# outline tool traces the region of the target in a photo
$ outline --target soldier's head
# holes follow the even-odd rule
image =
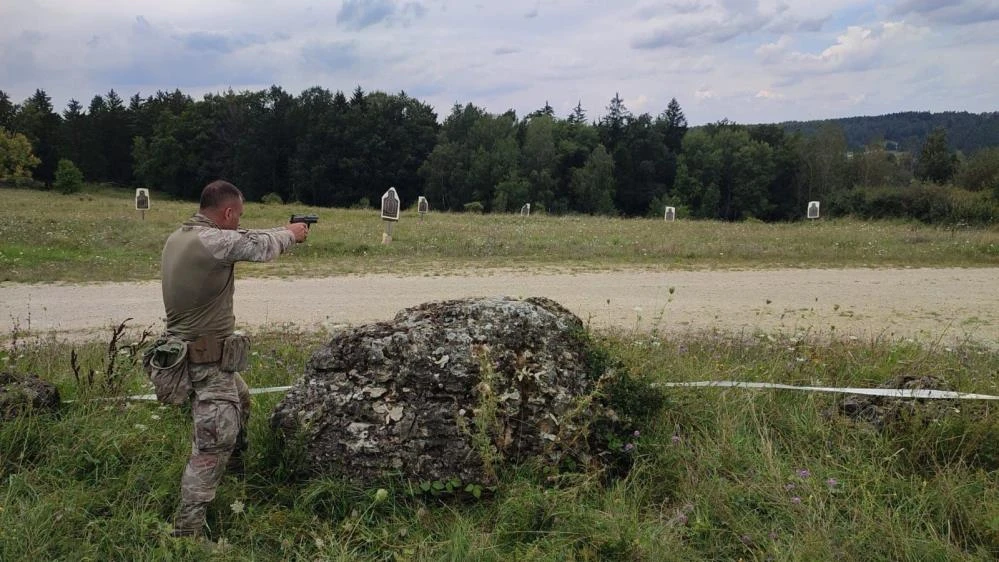
[[[216,223],[223,229],[234,230],[238,228],[240,219],[243,212],[243,195],[239,189],[231,183],[221,180],[217,180],[208,184],[203,190],[201,195],[199,212]]]

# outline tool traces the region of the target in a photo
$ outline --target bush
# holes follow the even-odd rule
[[[977,152],[968,159],[963,165],[955,178],[955,184],[970,191],[982,191],[993,190],[999,193],[999,147],[990,147]]]
[[[478,201],[473,201],[463,205],[464,212],[477,213],[482,213],[484,209],[484,205]]]
[[[999,202],[987,192],[971,192],[963,189],[934,185],[916,185],[902,188],[859,188],[834,194],[830,201],[830,208],[835,209],[838,214],[850,214],[869,219],[911,218],[927,223],[959,223],[983,225],[993,224],[999,216]]]
[[[67,159],[61,159],[58,163],[55,175],[55,180],[54,184],[57,190],[64,194],[71,194],[81,191],[84,178],[82,172],[77,168],[73,162]]]
[[[266,204],[275,204],[280,205],[284,203],[282,197],[274,192],[270,192],[261,197],[261,203]]]

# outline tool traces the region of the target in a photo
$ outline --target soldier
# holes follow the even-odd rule
[[[236,371],[245,367],[248,339],[234,332],[235,318],[233,309],[234,265],[237,261],[268,262],[308,236],[308,225],[301,222],[264,230],[242,230],[238,228],[243,209],[243,194],[231,183],[219,180],[208,184],[202,191],[199,211],[167,239],[162,254],[162,291],[166,314],[166,337],[186,341],[187,371],[193,391],[192,409],[194,424],[192,451],[181,480],[181,501],[174,522],[174,536],[199,536],[205,521],[206,510],[226,469],[241,471],[250,405],[249,389]]]

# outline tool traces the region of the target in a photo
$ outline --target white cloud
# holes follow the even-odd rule
[[[694,97],[699,101],[711,100],[717,98],[717,94],[711,89],[707,87],[701,87],[694,92]]]
[[[773,100],[782,100],[786,97],[784,95],[767,89],[762,89],[756,93],[754,97],[758,99]]]
[[[856,71],[866,70],[907,55],[903,48],[931,35],[929,29],[910,25],[903,22],[884,22],[877,26],[868,27],[858,26],[849,26],[843,34],[837,36],[834,44],[815,54],[800,51],[788,52],[791,40],[784,35],[777,43],[761,45],[755,52],[765,64],[779,65],[783,74],[799,74]]]
[[[772,34],[820,31],[829,15],[808,15],[784,2],[768,3],[755,0],[715,0],[711,1],[641,7],[633,17],[645,23],[643,30],[632,39],[631,46],[637,49],[657,49],[665,47],[682,47],[726,43],[742,36],[760,32]]]
[[[980,24],[999,20],[999,3],[995,0],[903,0],[896,4],[893,10],[894,15],[904,17],[912,16],[920,21],[962,25]]]
[[[629,98],[625,99],[625,106],[629,108],[634,114],[639,114],[646,111],[650,101],[646,95],[642,94],[634,98]]]
[[[786,52],[792,41],[791,36],[783,35],[775,42],[762,45],[756,49],[755,53],[765,63],[778,61]]]

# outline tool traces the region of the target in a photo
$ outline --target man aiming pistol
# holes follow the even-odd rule
[[[144,360],[160,399],[170,403],[183,403],[193,395],[192,411],[194,426],[191,454],[182,476],[180,505],[174,520],[174,536],[197,536],[201,534],[207,506],[212,499],[226,469],[241,470],[250,406],[249,389],[238,373],[246,367],[249,339],[234,330],[234,264],[239,261],[267,262],[274,259],[297,243],[305,241],[310,225],[318,221],[315,215],[294,215],[288,225],[267,229],[246,230],[238,228],[245,201],[242,194],[233,184],[219,180],[209,184],[202,190],[199,211],[168,237],[162,253],[162,291],[166,314],[166,332],[152,347]]]

